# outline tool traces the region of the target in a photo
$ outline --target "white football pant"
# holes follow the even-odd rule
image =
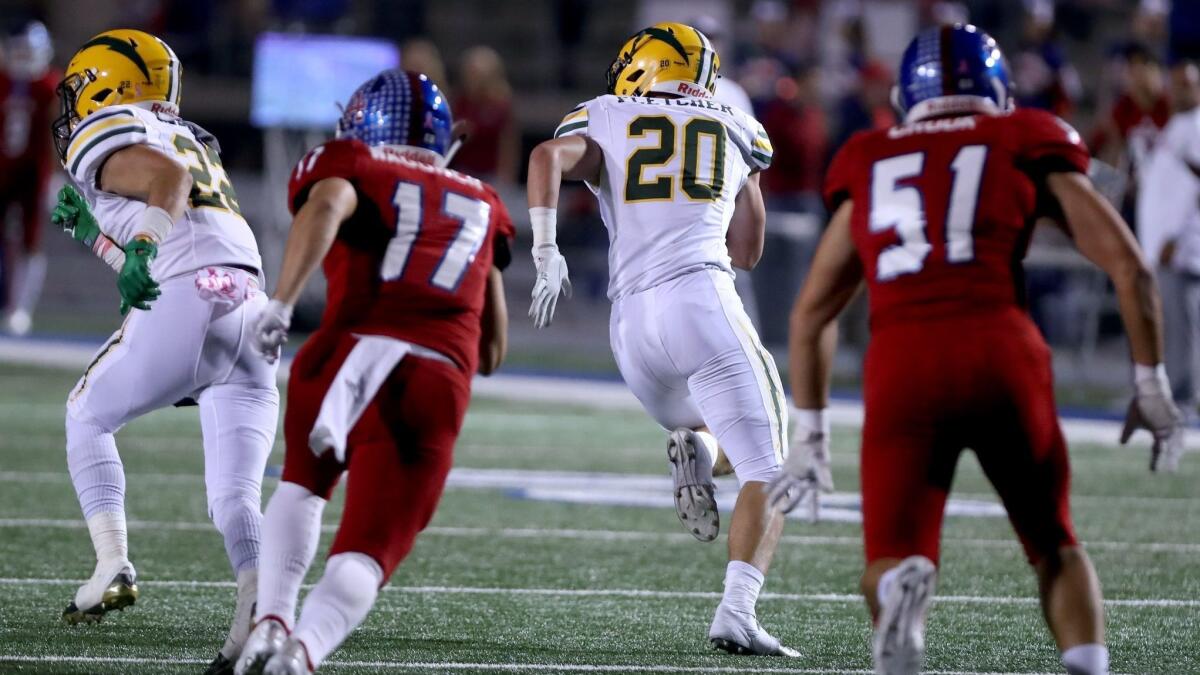
[[[787,408],[780,379],[773,358],[762,345],[735,291],[732,276],[716,268],[689,273],[647,290],[620,298],[614,302],[610,322],[610,338],[616,362],[627,385],[652,417],[666,429],[707,427],[714,433],[742,485],[748,481],[768,481],[775,476],[786,454]]]
[[[205,481],[209,514],[224,537],[228,556],[235,572],[257,567],[261,521],[261,481],[275,437],[279,404],[275,367],[251,348],[251,332],[267,298],[249,272],[231,268],[208,268],[161,282],[161,294],[148,311],[132,310],[121,328],[101,348],[70,395],[67,405],[67,461],[85,518],[101,512],[124,511],[124,475],[113,435],[126,423],[149,412],[192,398],[199,404],[205,461]]]

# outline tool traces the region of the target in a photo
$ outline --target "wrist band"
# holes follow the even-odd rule
[[[531,207],[529,211],[533,234],[533,244],[535,249],[545,245],[556,246],[556,217],[557,209],[548,207]]]

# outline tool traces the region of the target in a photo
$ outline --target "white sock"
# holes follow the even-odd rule
[[[762,572],[752,565],[742,561],[732,560],[727,565],[722,603],[735,611],[754,615],[757,599],[765,580]]]
[[[87,519],[88,530],[99,562],[118,561],[128,561],[128,554],[127,533],[125,516],[124,512],[98,512]]]
[[[899,565],[889,569],[882,574],[877,585],[877,601],[881,606],[884,604],[887,593],[895,578],[899,571]]]
[[[1068,675],[1107,675],[1109,671],[1109,653],[1105,645],[1098,644],[1083,644],[1069,648],[1062,653],[1062,662],[1067,671]]]
[[[223,537],[228,558],[235,573],[239,575],[244,571],[257,569],[259,564],[262,523],[263,517],[259,507],[260,493],[254,489],[248,489],[241,493],[234,493],[216,500],[211,510],[212,520]]]
[[[47,262],[45,253],[35,253],[23,257],[14,268],[13,289],[14,309],[32,314],[40,296],[46,274]]]
[[[383,578],[382,570],[374,559],[364,554],[350,552],[329,557],[323,577],[306,598],[293,638],[303,644],[313,667],[317,668],[365,618],[373,605]]]
[[[246,641],[254,622],[253,613],[257,595],[258,583],[258,569],[248,569],[237,573],[237,596],[234,616],[229,633],[220,653],[230,660],[234,660],[240,652]]]
[[[281,481],[269,502],[263,520],[263,528],[259,566],[257,603],[255,622],[267,616],[275,616],[290,628],[295,622],[295,610],[301,585],[316,552],[319,539],[321,519],[325,501],[298,484]]]
[[[85,519],[90,520],[93,515],[102,512],[124,512],[125,477],[113,434],[95,424],[81,421],[68,414],[66,420],[67,460],[70,473]]]

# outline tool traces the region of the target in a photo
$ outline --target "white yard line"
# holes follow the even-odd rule
[[[641,405],[621,382],[561,377],[500,374],[486,378],[477,377],[473,384],[473,393],[478,396],[533,403],[567,404],[593,409],[641,411]],[[73,369],[82,369],[89,363],[103,340],[90,344],[66,340],[34,339],[17,339],[0,337],[0,362]],[[1119,436],[1122,424],[1118,421],[1074,418],[1063,418],[1062,425],[1067,439],[1073,443],[1097,443],[1111,446]],[[836,425],[861,426],[863,415],[862,403],[855,401],[833,401],[829,407],[831,421]],[[1200,448],[1200,430],[1192,429],[1188,431],[1187,446],[1193,449]],[[279,369],[281,381],[285,379],[289,369],[286,360]],[[1137,447],[1146,447],[1145,434]]]
[[[423,535],[454,537],[508,539],[560,539],[611,542],[672,542],[689,543],[695,540],[688,533],[591,529],[532,528],[497,528],[442,526],[430,526],[423,531]],[[1180,543],[1106,541],[1084,541],[1086,548],[1096,550],[1137,551],[1194,554],[1200,553],[1200,544]],[[32,518],[0,518],[0,528],[87,529],[83,520]],[[129,529],[159,531],[214,531],[214,526],[209,522],[129,520]],[[784,535],[781,540],[785,544],[815,546],[862,546],[861,536],[842,536]],[[942,540],[949,545],[1019,550],[1017,539],[999,539],[947,537]],[[324,532],[336,532],[337,525],[328,524],[321,527]]]
[[[795,668],[776,667],[690,666],[623,664],[531,663],[364,661],[337,659],[325,662],[328,666],[392,670],[473,671],[509,672],[526,671],[582,672],[709,673],[832,674],[867,675],[875,671],[863,670]],[[199,665],[208,663],[209,659],[185,658],[92,657],[88,656],[48,655],[41,656],[0,654],[0,662],[31,663],[72,663],[174,665]],[[922,671],[930,675],[984,675],[971,671]],[[987,675],[1022,675],[1017,673],[1002,674],[991,673]],[[1035,673],[1030,675],[1047,675]]]
[[[386,592],[420,595],[494,595],[564,597],[597,597],[675,599],[720,599],[723,593],[712,591],[670,591],[646,589],[575,589],[527,588],[428,586],[385,586],[382,590]],[[800,602],[812,602],[842,604],[862,603],[861,595],[830,593],[796,594],[767,592],[760,595],[760,599]],[[946,604],[1023,605],[1038,605],[1038,598],[1015,596],[978,596],[944,595],[935,597],[935,602]],[[1200,607],[1200,600],[1156,598],[1152,599],[1105,599],[1108,606],[1119,607],[1192,608]],[[234,581],[145,580],[140,582],[143,587],[156,588],[237,588]],[[83,579],[45,578],[11,578],[0,578],[0,586],[69,586],[83,583]]]

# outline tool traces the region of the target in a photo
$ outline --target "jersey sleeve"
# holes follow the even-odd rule
[[[738,128],[735,133],[735,142],[752,172],[762,171],[770,167],[773,156],[773,147],[766,131],[757,119],[739,110],[734,110],[735,118],[738,124]]]
[[[491,206],[491,221],[494,229],[493,240],[493,266],[502,271],[508,267],[512,260],[512,245],[515,234],[515,228],[510,215],[504,202],[494,190],[488,187]]]
[[[312,186],[325,178],[338,177],[354,182],[358,168],[359,159],[367,147],[356,141],[342,140],[333,140],[312,149],[299,161],[289,180],[288,205],[293,214],[297,213],[303,205]]]
[[[554,133],[554,138],[571,135],[588,135],[588,123],[589,107],[588,102],[580,104],[571,110],[562,120],[557,127]]]
[[[138,115],[126,108],[101,109],[88,117],[73,130],[66,157],[65,167],[73,179],[80,185],[96,186],[99,172],[105,161],[115,152],[125,147],[148,143],[149,137],[146,125]]]
[[[1077,172],[1086,174],[1090,160],[1089,153],[1078,132],[1066,122],[1053,114],[1040,110],[1024,109],[1013,113],[1013,120],[1017,123],[1016,136],[1018,144],[1016,152],[1020,163],[1037,175],[1059,172]]]
[[[832,214],[845,200],[850,198],[854,179],[864,173],[858,168],[858,151],[860,135],[855,134],[837,151],[826,173],[822,194],[827,210]]]

